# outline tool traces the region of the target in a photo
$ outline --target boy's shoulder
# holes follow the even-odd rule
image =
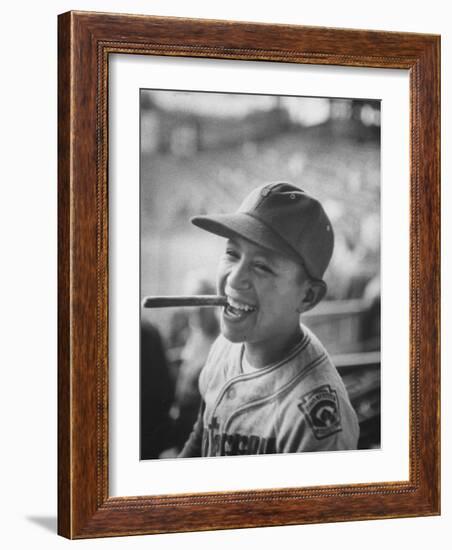
[[[309,346],[305,352],[320,353],[325,353],[327,356],[327,352],[325,347],[320,340],[312,330],[305,324],[300,322],[300,326],[305,339],[306,338],[309,342]]]
[[[299,450],[355,449],[360,432],[356,414],[350,402],[344,383],[327,351],[316,335],[302,324],[302,328],[308,343],[294,360],[298,364],[294,366],[293,373],[298,373],[292,379],[292,384],[290,390],[278,404],[278,417],[279,435],[283,441],[285,436],[288,442],[303,439],[303,443]],[[296,450],[288,444],[287,453]]]
[[[309,370],[309,375],[304,378],[304,385],[307,390],[312,390],[325,384],[338,387],[342,394],[345,389],[342,380],[330,356],[325,347],[316,335],[306,326],[302,324],[302,329],[310,344],[303,349],[304,356],[301,360],[303,367]],[[318,368],[310,368],[310,365],[315,365],[318,363]]]

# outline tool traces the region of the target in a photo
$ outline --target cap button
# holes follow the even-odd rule
[[[270,194],[271,190],[269,187],[267,187],[263,189],[261,193],[263,197],[267,197]]]

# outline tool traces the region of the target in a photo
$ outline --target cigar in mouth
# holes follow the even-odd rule
[[[145,308],[156,308],[179,307],[202,307],[227,306],[227,300],[225,296],[213,295],[195,295],[193,296],[151,296],[145,297],[142,301],[142,306]]]

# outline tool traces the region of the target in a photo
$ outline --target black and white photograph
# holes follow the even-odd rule
[[[35,548],[58,550],[83,545],[83,550],[173,550],[315,549],[378,550],[402,545],[411,550],[448,549],[452,534],[452,399],[452,284],[452,154],[452,102],[447,100],[452,83],[452,22],[446,2],[304,2],[208,2],[204,0],[95,0],[23,2],[4,3],[2,85],[0,89],[2,144],[2,346],[2,546],[8,550]]]
[[[304,97],[191,91],[140,89],[140,460],[378,449],[381,441],[380,348],[380,143],[381,115],[379,98]]]

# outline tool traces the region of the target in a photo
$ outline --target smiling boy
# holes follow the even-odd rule
[[[358,421],[342,381],[323,346],[313,333],[300,323],[300,314],[312,308],[324,297],[326,290],[323,275],[330,261],[334,245],[334,237],[330,221],[319,201],[289,183],[272,183],[256,189],[248,195],[236,213],[194,217],[192,221],[196,226],[227,239],[225,251],[218,266],[217,284],[219,294],[226,296],[228,303],[221,313],[221,334],[213,345],[199,380],[202,404],[198,418],[191,435],[179,456],[184,457],[356,449],[359,435]]]

